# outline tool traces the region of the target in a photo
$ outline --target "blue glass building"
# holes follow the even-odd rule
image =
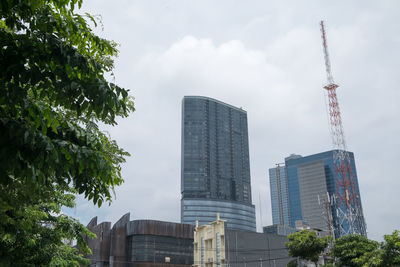
[[[283,166],[276,166],[278,167],[269,169],[270,185],[272,211],[273,225],[281,225],[290,226],[290,212],[288,191],[288,187],[286,175],[286,168]]]
[[[248,135],[247,118],[246,111],[211,98],[199,96],[184,96],[182,105],[181,188],[182,197],[181,202],[181,221],[185,223],[194,224],[197,219],[200,225],[209,223],[215,220],[217,212],[221,218],[227,220],[227,227],[233,229],[256,231],[255,209],[251,202],[251,192]]]
[[[284,203],[285,194],[279,193],[275,181],[274,170],[277,168],[270,169],[271,197],[274,224],[278,224],[287,225],[285,221],[281,222],[279,218],[289,215],[289,226],[296,227],[296,221],[304,221],[312,227],[326,231],[328,227],[327,218],[327,210],[324,204],[327,200],[331,203],[329,212],[331,213],[335,237],[339,237],[343,234],[339,231],[338,219],[338,209],[345,210],[343,203],[338,206],[337,202],[334,200],[336,192],[336,186],[333,161],[333,150],[324,152],[304,157],[295,154],[285,158],[285,166],[279,167],[284,170],[285,175],[279,175],[287,180],[281,184],[281,189],[286,182],[287,187],[288,203],[289,209],[288,213],[282,209],[276,208],[280,202]],[[355,180],[356,194],[361,206],[361,200],[355,163],[353,153],[349,151],[351,166]],[[355,231],[361,234],[365,232],[365,221],[363,216],[361,207],[361,217],[359,218],[358,227]],[[341,227],[349,227],[342,224]],[[279,211],[274,214],[275,210]]]

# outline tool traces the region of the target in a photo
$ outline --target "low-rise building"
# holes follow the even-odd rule
[[[88,225],[87,228],[97,235],[97,239],[88,239],[88,244],[94,254],[87,256],[92,261],[90,266],[103,267],[191,267],[193,263],[193,238],[194,226],[187,224],[150,220],[136,220],[130,221],[130,215],[128,212],[118,220],[112,227],[110,222],[104,222],[97,225],[97,217],[93,218]]]
[[[226,221],[219,218],[217,214],[217,220],[207,225],[196,225],[194,236],[194,254],[193,267],[200,267],[252,267],[268,266],[275,267],[286,266],[289,261],[294,259],[288,256],[288,251],[284,244],[287,240],[285,236],[266,233],[258,233],[249,231],[226,229]]]

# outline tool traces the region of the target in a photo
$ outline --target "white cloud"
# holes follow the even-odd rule
[[[395,33],[400,24],[395,1],[388,1],[384,4],[371,1],[360,6],[343,1],[327,4],[311,0],[300,4],[282,1],[275,5],[256,0],[253,4],[209,1],[198,2],[194,7],[183,1],[166,1],[156,6],[146,1],[135,3],[128,1],[121,5],[112,5],[96,0],[88,12],[104,14],[105,35],[121,43],[121,54],[115,70],[118,83],[133,89],[137,110],[130,118],[121,120],[119,126],[108,129],[118,143],[133,154],[123,167],[124,184],[116,190],[117,196],[111,207],[95,208],[84,200],[79,201],[75,214],[87,222],[90,216],[100,214],[100,218],[114,221],[130,210],[132,218],[149,218],[176,221],[180,219],[180,141],[181,100],[184,95],[202,95],[212,97],[245,109],[248,113],[253,201],[259,213],[259,194],[262,204],[264,225],[271,223],[268,170],[290,153],[310,154],[331,149],[322,85],[326,78],[318,22],[322,16],[327,18],[328,39],[334,77],[340,85],[338,92],[349,149],[355,153],[362,199],[370,237],[377,239],[397,228],[400,219],[395,202],[400,185],[396,168],[398,156],[400,128],[398,122],[400,93],[398,86],[400,77],[398,73],[400,56],[398,48],[399,40]]]

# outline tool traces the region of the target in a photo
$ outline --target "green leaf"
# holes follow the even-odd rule
[[[88,14],[80,15],[78,9],[82,4],[82,0],[44,1],[40,0],[0,1],[0,39],[2,43],[0,79],[2,83],[0,94],[0,136],[0,213],[0,265],[11,266],[76,266],[87,262],[80,253],[90,252],[82,235],[91,236],[86,228],[74,219],[59,213],[62,206],[72,207],[74,202],[70,192],[82,194],[100,207],[105,200],[110,204],[114,187],[122,183],[121,165],[129,154],[122,150],[110,136],[103,134],[98,125],[115,125],[115,116],[127,116],[127,112],[133,110],[127,89],[121,88],[106,79],[113,70],[113,60],[117,53],[115,42],[98,37],[88,23],[97,25],[97,19]],[[80,250],[66,246],[62,240],[77,238]]]

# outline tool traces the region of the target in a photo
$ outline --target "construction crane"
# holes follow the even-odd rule
[[[333,156],[334,178],[336,191],[328,198],[332,207],[332,219],[335,230],[335,238],[349,234],[355,234],[366,235],[366,228],[361,205],[357,183],[352,168],[349,154],[347,150],[339,105],[336,90],[339,86],[335,83],[332,75],[325,28],[323,20],[320,23],[327,78],[328,84],[323,87],[327,92],[328,101],[327,106],[332,142],[334,151]]]

